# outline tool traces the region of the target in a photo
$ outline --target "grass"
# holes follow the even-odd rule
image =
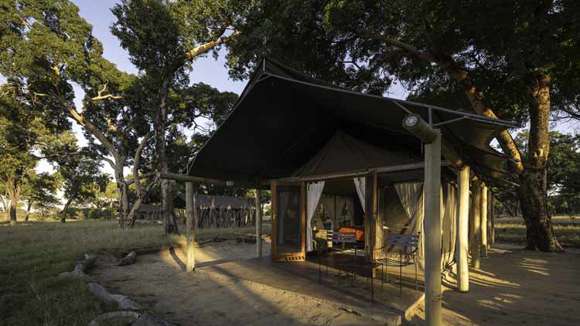
[[[556,216],[552,219],[554,227],[554,231],[558,240],[563,246],[568,247],[580,248],[580,217],[560,216]],[[496,241],[507,242],[521,244],[525,244],[526,234],[526,230],[524,222],[521,217],[509,217],[505,218],[498,218],[495,225],[496,235]]]
[[[99,314],[116,308],[102,304],[94,298],[82,281],[57,278],[59,273],[72,270],[76,259],[87,253],[107,252],[118,255],[134,249],[147,248],[155,248],[183,241],[183,237],[164,237],[162,226],[153,224],[139,225],[123,232],[114,221],[99,221],[91,220],[67,223],[41,222],[22,224],[14,226],[0,225],[0,325],[86,325]],[[202,230],[197,234],[200,240],[216,236],[229,236],[252,232],[253,228],[241,228],[237,229]]]

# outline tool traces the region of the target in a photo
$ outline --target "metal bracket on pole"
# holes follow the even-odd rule
[[[419,116],[414,114],[409,114],[404,118],[403,123],[403,127],[408,131],[421,140],[423,143],[428,144],[432,143],[436,138],[439,132],[434,129],[426,122]]]

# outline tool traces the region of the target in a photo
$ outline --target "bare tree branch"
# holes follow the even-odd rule
[[[185,54],[187,61],[191,61],[197,57],[208,52],[212,49],[218,46],[226,43],[230,41],[238,35],[239,35],[239,31],[234,31],[231,35],[227,36],[222,36],[216,39],[200,45],[192,49]]]
[[[99,91],[98,89],[98,93],[97,96],[91,98],[91,100],[96,101],[110,99],[121,99],[124,97],[120,96],[116,96],[111,94],[104,94],[107,90],[108,85],[106,82]]]

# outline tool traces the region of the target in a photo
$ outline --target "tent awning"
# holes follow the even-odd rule
[[[376,153],[381,152],[388,156],[383,161],[410,162],[422,161],[422,147],[420,141],[402,127],[402,120],[409,113],[417,114],[441,129],[445,145],[453,147],[458,154],[475,169],[492,177],[501,177],[506,170],[506,159],[490,147],[488,143],[501,131],[514,125],[505,121],[489,119],[472,113],[456,111],[413,102],[359,93],[329,86],[294,71],[270,60],[265,60],[246,87],[233,111],[196,156],[188,168],[190,175],[243,182],[254,182],[261,180],[288,177],[306,173],[325,152],[333,155],[332,169],[349,169],[348,159],[357,168],[370,168],[365,162],[377,163]],[[352,157],[358,151],[365,151],[371,147],[379,151],[374,151],[373,158],[367,161]],[[360,148],[340,152],[337,148],[344,148],[357,143]],[[342,162],[335,162],[341,156]]]

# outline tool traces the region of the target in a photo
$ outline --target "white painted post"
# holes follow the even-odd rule
[[[470,241],[471,262],[471,266],[476,269],[480,269],[480,254],[481,232],[481,219],[480,215],[481,207],[481,188],[480,183],[477,179],[473,182],[472,193],[471,210],[471,214],[472,235]]]
[[[255,205],[256,215],[255,221],[256,225],[256,243],[257,257],[262,257],[262,208],[260,200],[261,198],[261,191],[260,189],[256,189],[256,201]]]
[[[195,267],[195,255],[194,251],[195,229],[194,231],[196,218],[195,219],[196,211],[196,200],[193,188],[193,182],[186,182],[186,238],[187,236],[186,245],[186,272],[194,271]]]
[[[487,257],[488,241],[487,231],[488,229],[488,189],[484,182],[483,184],[482,182],[481,193],[481,247],[480,245],[481,251],[481,257]]]
[[[468,237],[469,229],[469,194],[470,174],[470,170],[469,166],[464,166],[459,172],[458,178],[459,192],[459,208],[457,226],[457,241],[456,250],[457,272],[457,276],[458,290],[461,292],[469,292],[469,272],[468,259],[469,241]]]
[[[425,144],[425,178],[424,182],[425,204],[425,216],[424,220],[425,240],[425,306],[426,320],[428,325],[441,325],[442,314],[441,271],[441,230],[440,207],[441,169],[441,134],[439,130],[435,130],[436,136],[432,143]]]

